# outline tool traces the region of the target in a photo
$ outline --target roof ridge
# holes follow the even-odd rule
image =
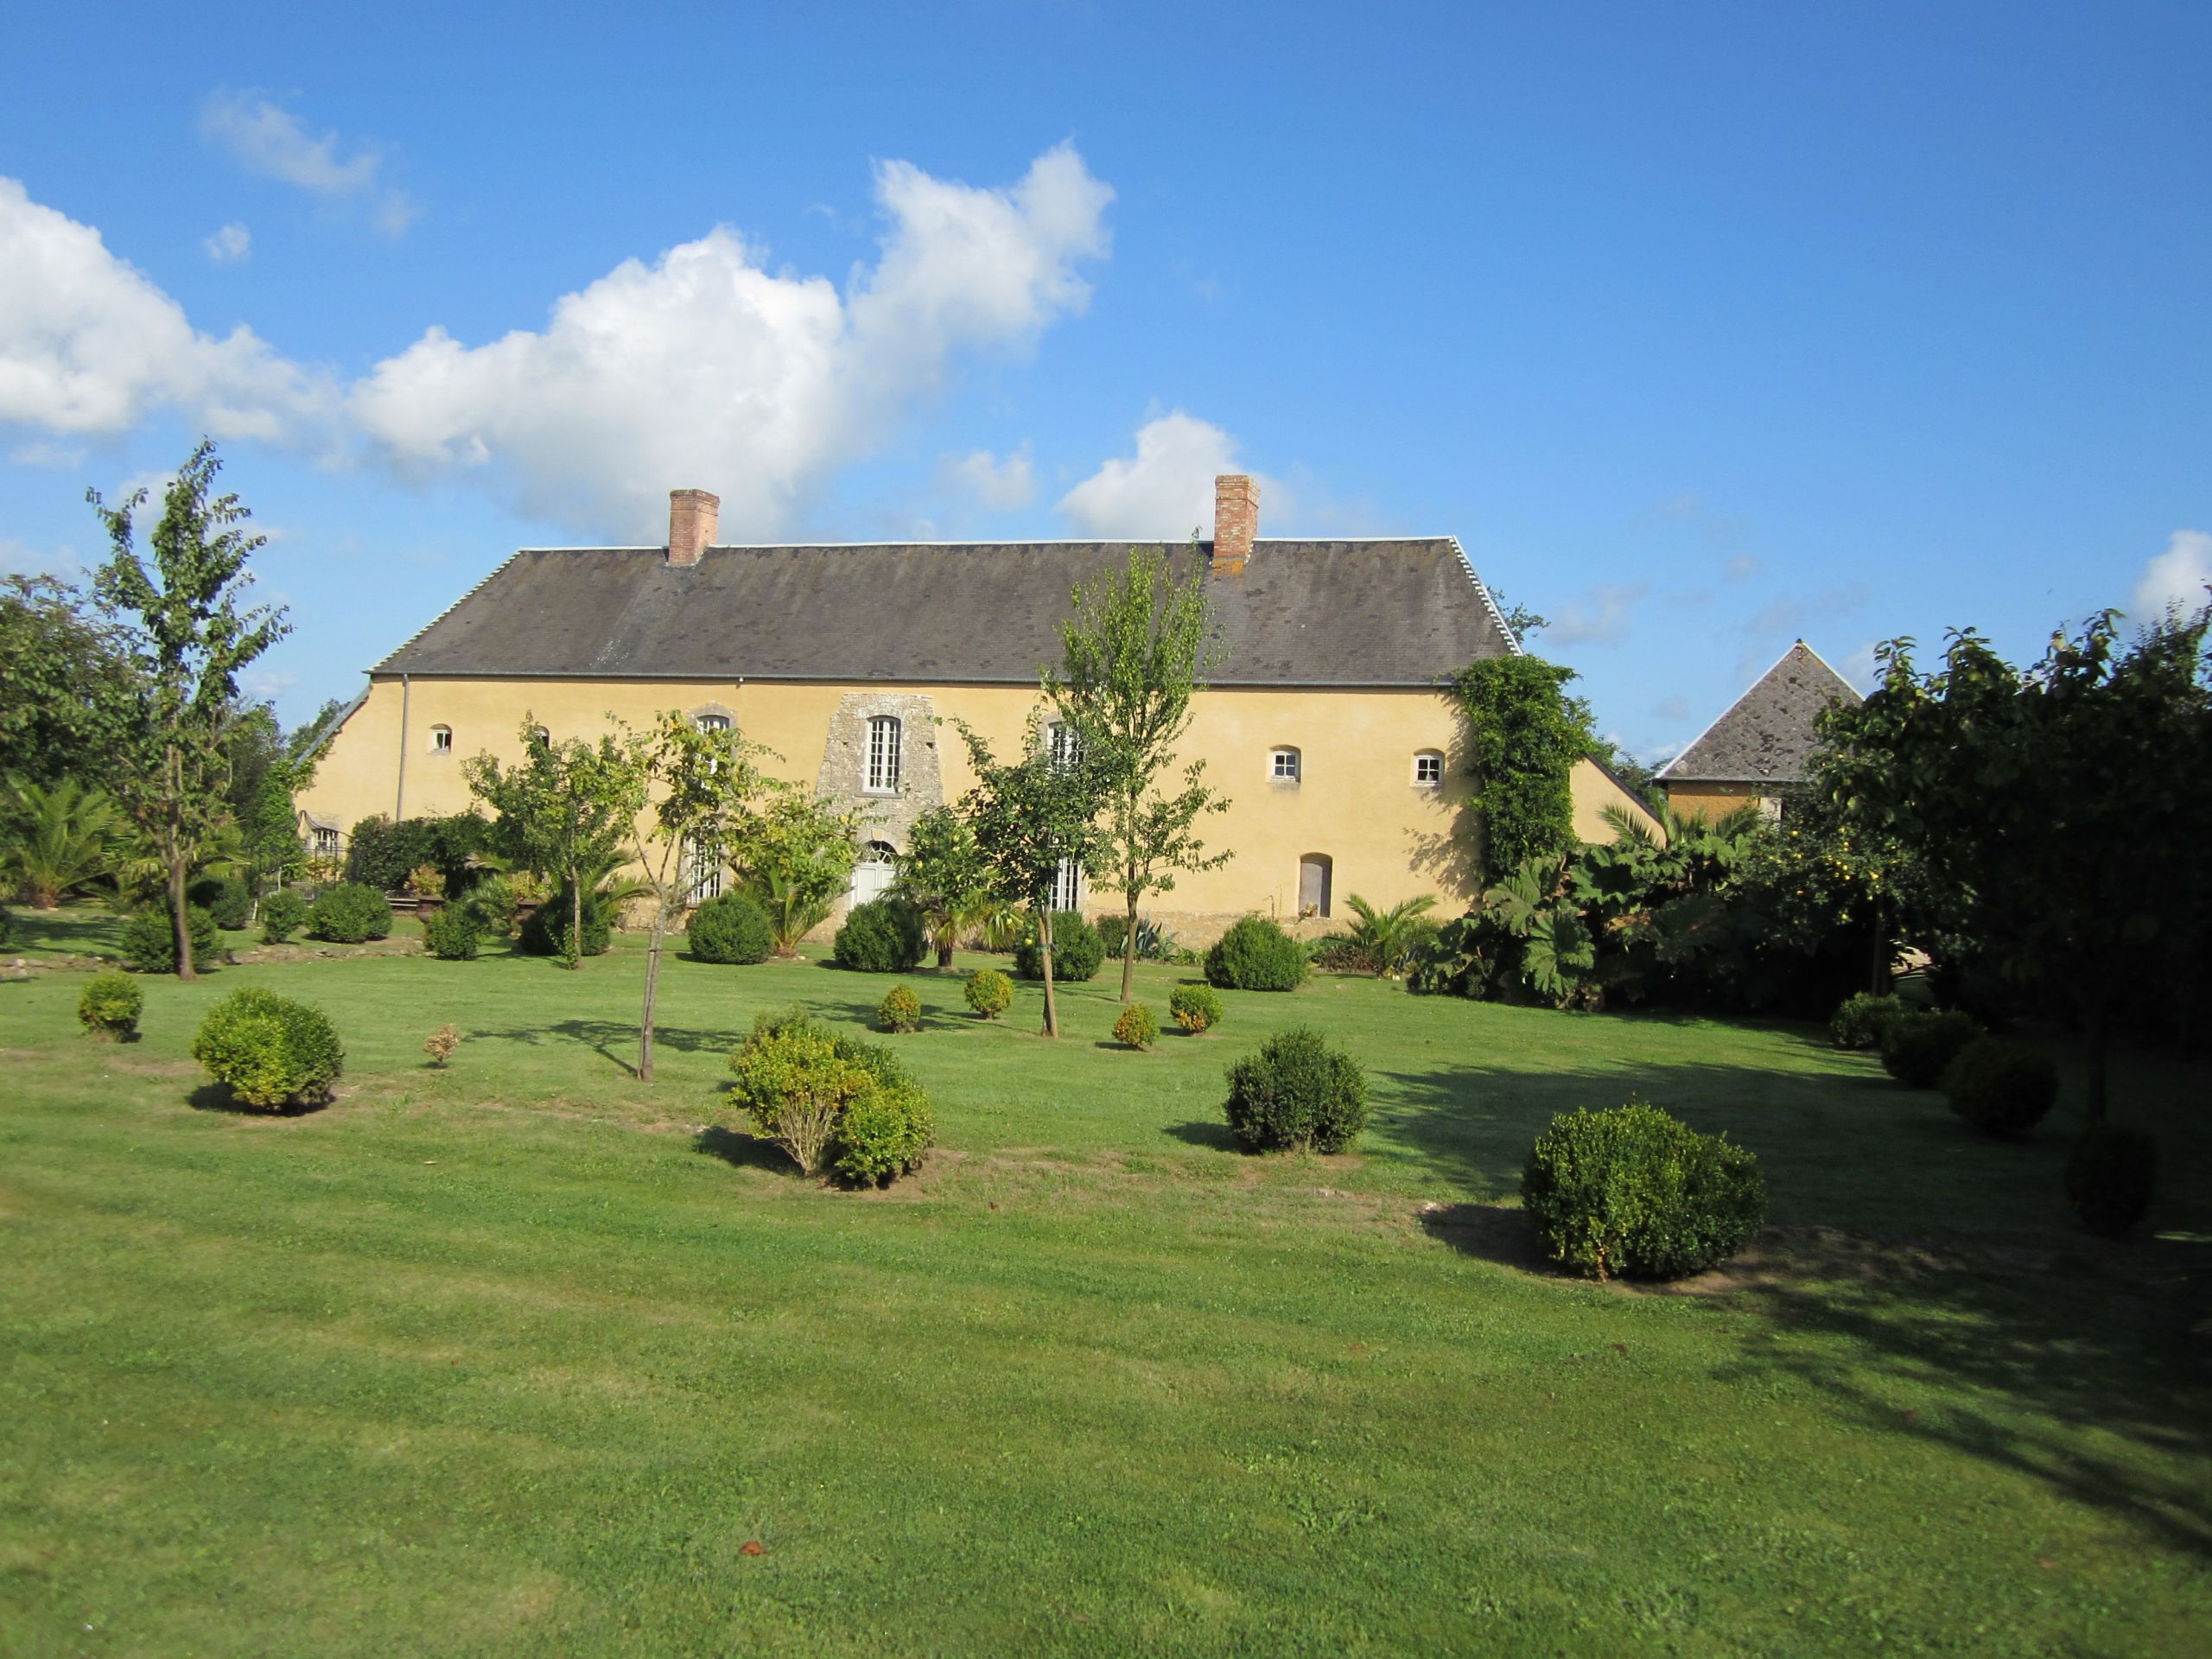
[[[1442,538],[1448,540],[1508,647],[1510,655],[1517,656],[1528,654],[1515,630],[1510,627],[1487,585],[1476,570],[1467,552],[1457,536]]]
[[[1142,537],[1027,537],[999,539],[823,541],[708,543],[702,550],[791,550],[804,549],[907,548],[1001,548],[1030,546],[1095,547],[1187,547],[1189,543]],[[1447,533],[1414,535],[1285,537],[1255,537],[1254,545],[1306,545],[1447,543],[1458,549],[1458,537]],[[664,544],[521,545],[515,553],[582,552],[665,553]]]
[[[366,671],[372,673],[415,645],[469,599],[480,591],[509,566],[528,551],[546,550],[518,549],[497,564],[480,579],[412,635]]]

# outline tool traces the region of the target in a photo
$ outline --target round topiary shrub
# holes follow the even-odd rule
[[[245,882],[234,877],[204,876],[189,884],[187,895],[188,902],[206,907],[219,928],[231,931],[245,930],[252,912],[252,894]]]
[[[1051,915],[1054,981],[1059,983],[1087,982],[1096,976],[1106,959],[1105,947],[1097,931],[1076,911],[1057,911]],[[1025,979],[1039,982],[1043,977],[1042,947],[1033,927],[1014,951],[1015,974]]]
[[[933,1122],[926,1096],[887,1048],[830,1032],[798,1008],[758,1015],[753,1033],[732,1057],[733,1100],[748,1112],[758,1135],[783,1147],[810,1175],[828,1161],[849,1179],[880,1184],[917,1163],[933,1138]]]
[[[1878,1048],[1890,1023],[1905,1009],[1896,995],[1861,992],[1848,998],[1838,1007],[1831,1020],[1831,1034],[1837,1047],[1852,1051]]]
[[[1270,1036],[1256,1052],[1228,1067],[1229,1094],[1224,1105],[1230,1126],[1247,1147],[1254,1150],[1305,1149],[1332,1154],[1346,1147],[1365,1125],[1367,1111],[1364,1077],[1355,1060],[1309,1027],[1294,1027]]]
[[[1192,1034],[1203,1033],[1219,1023],[1222,1016],[1222,1002],[1217,992],[1210,985],[1185,983],[1176,985],[1170,993],[1169,1010],[1176,1024],[1185,1031]]]
[[[320,1010],[262,988],[248,987],[231,993],[209,1009],[194,1040],[192,1054],[242,1103],[264,1109],[325,1101],[342,1070],[343,1048],[333,1025]]]
[[[1698,1272],[1742,1250],[1764,1223],[1768,1190],[1755,1154],[1719,1137],[1699,1134],[1667,1113],[1633,1099],[1619,1108],[1557,1115],[1533,1147],[1522,1179],[1522,1202],[1548,1255],[1572,1269],[1600,1277],[1669,1278]]]
[[[1156,1044],[1160,1034],[1160,1027],[1156,1017],[1146,1004],[1132,1003],[1124,1007],[1113,1027],[1113,1034],[1117,1040],[1132,1048],[1147,1050]]]
[[[323,888],[308,909],[306,931],[310,938],[328,943],[359,943],[388,938],[392,925],[392,912],[385,894],[373,887],[359,883],[337,883]]]
[[[1309,964],[1305,949],[1274,922],[1255,915],[1239,919],[1205,954],[1205,972],[1209,983],[1217,988],[1255,991],[1290,991],[1304,982]]]
[[[563,892],[538,907],[520,927],[517,947],[525,954],[566,959],[575,908],[569,896]],[[606,903],[599,894],[587,894],[582,906],[582,925],[580,957],[593,957],[606,954],[611,947],[612,927]]]
[[[766,961],[772,948],[772,934],[767,915],[753,899],[738,893],[726,893],[707,900],[693,912],[687,928],[688,951],[695,960],[715,964],[753,964]]]
[[[475,914],[466,904],[451,904],[440,906],[423,925],[425,952],[435,958],[451,961],[473,961],[478,957],[481,936]]]
[[[2101,1236],[2118,1239],[2131,1231],[2148,1211],[2156,1189],[2157,1149],[2155,1139],[2146,1135],[2101,1122],[2092,1124],[2076,1141],[2069,1155],[2064,1179],[2066,1198],[2085,1224]]]
[[[926,926],[918,910],[900,899],[883,898],[853,907],[835,937],[832,953],[838,966],[859,971],[881,973],[910,971],[921,963],[927,949]]]
[[[1906,1086],[1917,1089],[1937,1088],[1949,1065],[1961,1050],[1982,1034],[1982,1027],[1970,1015],[1955,1011],[1923,1013],[1901,1012],[1891,1016],[1878,1041],[1884,1068]]]
[[[143,973],[174,973],[178,966],[171,916],[166,906],[152,906],[136,912],[124,925],[121,938],[123,957],[127,966]],[[204,908],[191,906],[188,911],[188,925],[194,966],[212,964],[221,950],[219,938],[214,920]]]
[[[879,1028],[893,1033],[906,1033],[918,1032],[921,1027],[922,1007],[918,996],[912,988],[902,984],[894,986],[883,998],[876,1013]]]
[[[2046,1116],[2055,1103],[2059,1083],[2056,1066],[2046,1056],[1991,1037],[1980,1037],[1962,1047],[1942,1075],[1942,1087],[1954,1111],[1977,1128],[1991,1134],[2012,1135],[2023,1134]]]
[[[995,1019],[1010,1007],[1014,998],[1013,981],[1005,973],[994,969],[981,969],[970,975],[964,986],[964,997],[970,1009],[987,1020]]]
[[[144,1000],[139,985],[125,974],[108,970],[93,976],[87,982],[79,1001],[78,1016],[87,1033],[102,1040],[124,1041],[135,1037]]]
[[[925,1093],[903,1077],[888,1083],[878,1076],[872,1085],[856,1091],[848,1103],[837,1125],[834,1167],[849,1180],[880,1186],[916,1166],[934,1139],[933,1116]]]
[[[284,944],[305,925],[308,906],[297,892],[289,889],[281,889],[268,895],[263,899],[260,909],[263,943],[271,944]]]

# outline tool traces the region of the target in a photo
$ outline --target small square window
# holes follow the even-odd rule
[[[443,754],[451,753],[453,747],[453,734],[449,727],[440,725],[431,728],[432,746],[434,753]]]
[[[1296,748],[1280,747],[1271,751],[1270,778],[1276,781],[1298,782],[1301,776],[1300,753]]]
[[[1417,785],[1433,786],[1441,785],[1443,772],[1443,759],[1440,753],[1425,752],[1415,754],[1414,780]]]

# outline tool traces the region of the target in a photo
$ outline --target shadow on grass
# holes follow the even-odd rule
[[[707,1126],[694,1137],[694,1151],[718,1160],[734,1167],[796,1173],[797,1167],[787,1153],[771,1141],[721,1126]]]
[[[1470,1204],[1452,1204],[1424,1208],[1418,1221],[1424,1233],[1465,1254],[1487,1262],[1538,1274],[1559,1276],[1558,1266],[1544,1255],[1525,1214],[1518,1208]]]
[[[632,1077],[638,1074],[635,1061],[639,1037],[639,1027],[632,1021],[571,1018],[537,1027],[473,1030],[466,1034],[465,1041],[500,1040],[534,1044],[550,1038],[574,1043],[590,1049]],[[734,1051],[749,1033],[656,1025],[654,1046],[686,1053]]]
[[[1246,1149],[1226,1123],[1192,1121],[1170,1126],[1164,1131],[1170,1136],[1190,1145],[1223,1151],[1241,1153]]]
[[[187,1103],[194,1110],[253,1118],[293,1118],[311,1116],[326,1109],[328,1101],[291,1102],[276,1108],[260,1108],[238,1100],[227,1085],[212,1082],[198,1087],[187,1096]]]

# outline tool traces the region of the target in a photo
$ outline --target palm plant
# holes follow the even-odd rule
[[[830,916],[842,889],[825,890],[805,872],[776,868],[756,869],[740,884],[738,890],[756,903],[768,917],[772,950],[779,957],[792,957],[804,937]]]
[[[0,811],[0,856],[10,878],[31,907],[54,909],[63,898],[113,874],[123,821],[111,797],[68,779],[46,787],[16,777],[8,781],[4,810]]]
[[[1426,916],[1437,902],[1433,895],[1418,895],[1385,911],[1353,893],[1346,900],[1356,918],[1345,937],[1351,950],[1378,976],[1402,973],[1414,957],[1437,935],[1437,925]]]

